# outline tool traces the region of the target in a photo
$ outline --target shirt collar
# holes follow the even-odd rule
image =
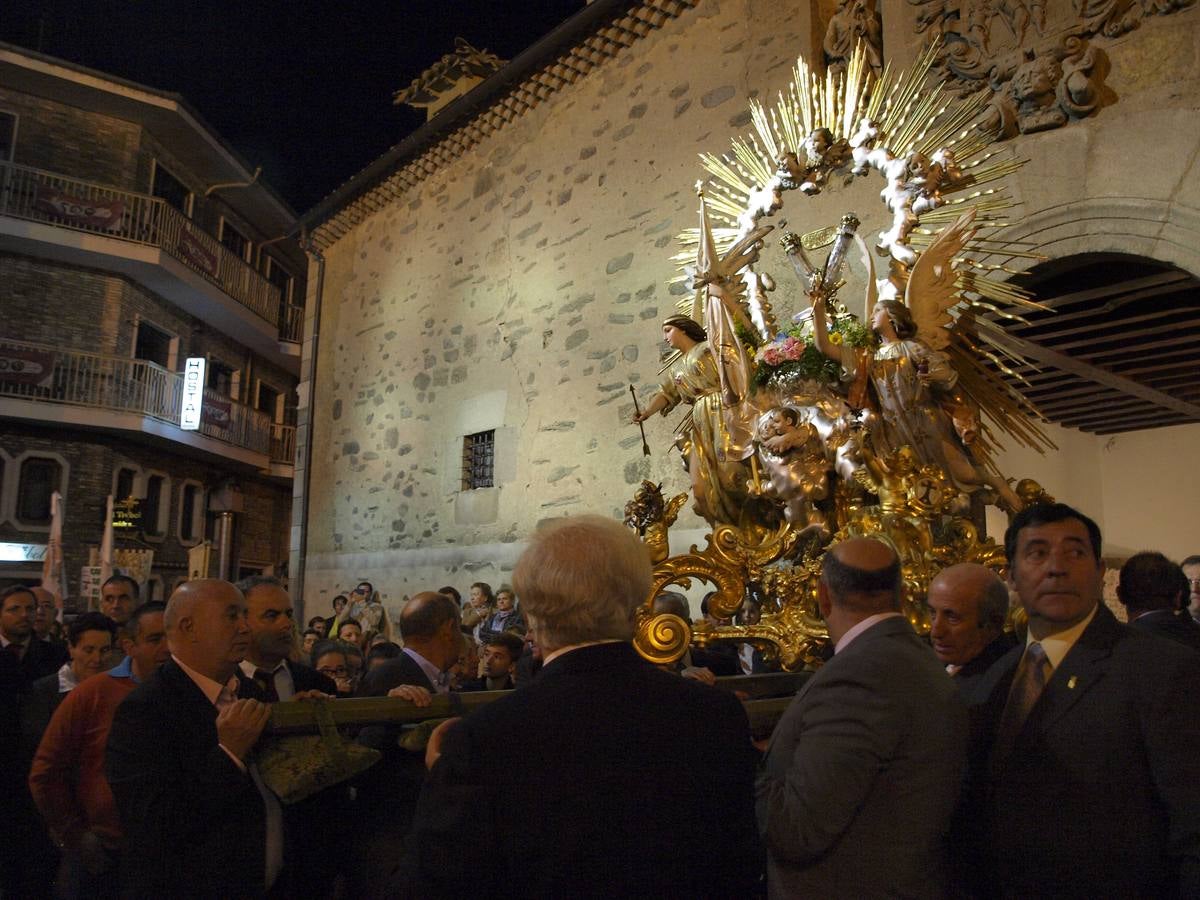
[[[202,692],[209,702],[216,706],[221,696],[223,691],[227,691],[236,698],[238,684],[236,674],[232,676],[227,683],[223,685],[189,667],[172,653],[172,658],[181,669],[196,685]]]
[[[78,685],[78,681],[70,662],[66,662],[58,671],[58,689],[59,693],[68,693]]]
[[[6,648],[11,644],[15,643],[24,650],[27,650],[31,643],[32,639],[32,635],[23,641],[12,641],[7,638],[0,632],[0,648]]]
[[[1030,643],[1040,642],[1053,669],[1057,669],[1061,665],[1062,661],[1097,614],[1099,607],[1098,602],[1089,615],[1080,622],[1063,631],[1045,636],[1039,641],[1029,632],[1026,643],[1027,648]]]
[[[253,678],[261,668],[244,658],[238,665],[241,670],[248,678]],[[264,670],[268,674],[273,675],[286,665],[286,660],[280,660],[276,665],[269,670]]]
[[[126,656],[121,663],[106,672],[107,675],[114,678],[131,679],[136,683],[140,683],[140,679],[135,675],[132,664],[132,657]]]
[[[900,612],[891,611],[872,615],[859,622],[845,633],[835,646],[835,654],[842,652],[860,635],[874,625],[886,619],[903,616]]]
[[[417,663],[433,685],[436,687],[441,680],[442,674],[441,670],[415,650],[410,647],[404,647],[403,652],[412,658]]]

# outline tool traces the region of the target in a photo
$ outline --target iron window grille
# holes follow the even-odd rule
[[[465,436],[463,440],[462,479],[462,490],[469,490],[494,486],[495,434],[494,429]]]

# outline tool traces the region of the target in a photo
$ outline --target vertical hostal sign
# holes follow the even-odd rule
[[[206,360],[202,357],[189,357],[185,363],[183,393],[180,421],[180,427],[184,430],[198,430],[200,426],[204,394]]]

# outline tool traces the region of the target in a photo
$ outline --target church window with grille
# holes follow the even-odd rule
[[[463,440],[462,489],[469,490],[494,486],[495,430],[490,430],[465,436]]]

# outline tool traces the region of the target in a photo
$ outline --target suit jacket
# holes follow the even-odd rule
[[[757,785],[759,821],[768,845],[768,890],[771,897],[942,897],[947,874],[945,837],[955,806],[966,764],[967,716],[965,704],[940,662],[901,616],[880,621],[863,632],[805,683],[777,726]]]
[[[381,663],[364,675],[359,691],[361,696],[386,696],[389,690],[400,685],[415,685],[423,687],[432,692],[436,689],[418,663],[408,653],[402,653],[398,656]]]
[[[121,882],[123,896],[241,898],[262,896],[264,887],[266,825],[263,801],[250,775],[242,771],[218,744],[215,707],[174,660],[167,661],[118,706],[107,744],[106,774],[117,803],[124,831]]]
[[[1180,613],[1172,610],[1163,609],[1150,612],[1132,621],[1131,626],[1142,631],[1172,640],[1195,650],[1200,650],[1200,625],[1185,611]]]
[[[463,835],[471,835],[471,845],[484,848],[485,881],[506,885],[523,897],[749,897],[759,880],[762,858],[753,820],[752,793],[755,760],[744,710],[731,694],[661,671],[640,658],[627,642],[581,647],[551,661],[532,684],[472,713],[449,732],[423,791],[402,872],[391,891],[412,897],[463,897],[478,892],[481,874],[478,865],[463,865]]]
[[[59,690],[59,680],[57,672],[41,677],[32,683],[22,699],[20,716],[23,753],[27,768],[47,727],[55,711],[67,695]]]
[[[984,778],[986,831],[984,845],[992,856],[987,879],[996,894],[1006,896],[1106,897],[1200,897],[1200,780],[1193,776],[1200,743],[1200,715],[1196,714],[1200,685],[1200,654],[1120,624],[1102,603],[1095,617],[1051,676],[1006,759],[992,759]],[[1023,647],[1017,647],[994,668],[994,687],[983,710],[994,735]]]
[[[953,680],[969,706],[985,700],[986,696],[979,696],[980,685],[989,669],[1018,643],[1018,639],[1012,634],[1002,634],[987,645],[976,657],[969,661],[953,676]]]
[[[297,693],[310,690],[316,690],[334,696],[337,692],[337,686],[333,680],[309,666],[289,660],[286,663],[292,675],[294,687]]]

